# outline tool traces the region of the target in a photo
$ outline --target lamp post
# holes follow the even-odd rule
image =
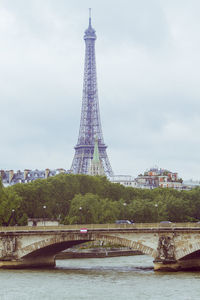
[[[156,202],[155,206],[157,215],[157,223],[158,221],[158,204]]]
[[[81,225],[82,217],[82,207],[80,205],[79,209],[80,217],[80,223]]]
[[[127,203],[125,202],[124,201],[123,206],[124,206],[123,213],[124,217],[123,215],[124,219],[126,216],[126,207]]]
[[[43,223],[45,227],[45,221],[46,209],[46,205],[44,205],[43,208]]]
[[[15,209],[12,209],[11,218],[9,223],[12,222],[13,219],[14,224],[13,222],[14,226],[15,224],[14,223],[16,222],[15,219]]]

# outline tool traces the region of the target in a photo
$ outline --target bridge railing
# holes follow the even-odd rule
[[[71,230],[79,230],[82,228],[86,228],[89,230],[101,230],[128,229],[161,229],[186,228],[190,229],[193,228],[200,229],[200,223],[145,223],[123,224],[118,224],[112,223],[114,224],[79,224],[69,225],[47,226],[18,226],[0,227],[0,232],[17,231],[50,231]]]

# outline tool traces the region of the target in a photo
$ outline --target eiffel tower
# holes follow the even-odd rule
[[[91,10],[90,8],[89,21],[89,25],[86,31],[84,36],[85,44],[85,62],[84,71],[83,92],[82,105],[80,125],[79,133],[77,145],[75,147],[75,154],[72,163],[71,169],[72,173],[77,174],[89,174],[89,169],[91,161],[93,157],[95,141],[98,139],[98,143],[99,157],[102,163],[104,170],[106,176],[113,176],[113,172],[107,155],[106,149],[107,147],[104,143],[101,125],[100,116],[98,96],[97,83],[96,69],[95,54],[95,45],[96,35],[95,31],[92,27],[91,22]]]

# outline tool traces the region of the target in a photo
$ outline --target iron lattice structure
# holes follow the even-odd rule
[[[96,71],[95,50],[95,45],[96,35],[94,30],[91,25],[91,15],[89,18],[89,26],[85,33],[84,37],[85,43],[85,60],[84,73],[83,92],[82,105],[80,126],[79,133],[78,141],[75,147],[75,154],[72,162],[71,171],[75,174],[88,174],[89,168],[93,156],[95,141],[96,136],[98,139],[99,157],[102,162],[105,174],[108,176],[113,176],[113,172],[107,155],[106,149],[107,147],[104,143],[101,125],[100,116],[98,96],[97,81]]]

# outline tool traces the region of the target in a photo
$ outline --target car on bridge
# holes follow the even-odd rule
[[[162,221],[159,223],[164,224],[168,224],[173,222],[170,221]]]
[[[115,223],[118,224],[133,224],[135,223],[129,220],[116,220]]]

